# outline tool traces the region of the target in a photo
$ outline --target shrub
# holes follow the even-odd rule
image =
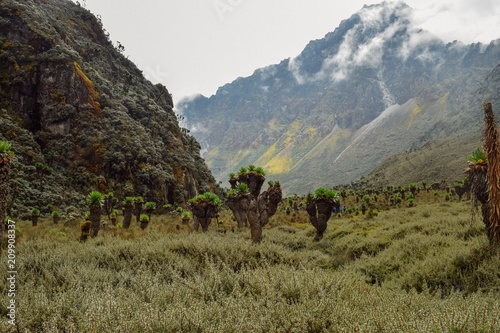
[[[132,197],[125,197],[123,201],[124,205],[133,205],[134,201],[134,198]]]
[[[468,157],[469,161],[473,163],[474,164],[485,164],[487,161],[486,155],[484,151],[481,147],[477,147],[473,152],[471,156],[470,154]]]
[[[314,193],[313,199],[323,199],[329,201],[334,201],[338,202],[339,200],[339,196],[337,192],[333,190],[324,188],[318,188]]]
[[[156,203],[154,202],[146,202],[145,205],[145,209],[148,210],[152,210],[156,209]]]
[[[87,205],[90,207],[100,207],[103,205],[104,201],[103,196],[100,192],[96,191],[92,191],[87,197]]]
[[[12,152],[12,148],[8,141],[0,141],[0,155],[1,163],[7,163],[13,156],[14,158],[14,153]]]
[[[192,205],[197,204],[205,203],[217,206],[221,206],[222,202],[218,196],[210,192],[206,192],[206,193],[196,196],[188,201],[188,203]]]

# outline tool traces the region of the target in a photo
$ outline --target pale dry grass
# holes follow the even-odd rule
[[[18,245],[18,323],[20,332],[500,332],[500,257],[489,250],[481,221],[471,222],[468,203],[440,203],[383,211],[374,219],[359,217],[331,219],[324,239],[318,243],[311,242],[315,232],[302,211],[289,216],[280,211],[264,232],[262,244],[251,244],[249,230],[237,231],[227,211],[220,216],[220,224],[212,224],[208,233],[192,232],[192,227],[181,224],[179,216],[155,217],[145,233],[134,224],[130,230],[106,230],[98,237],[85,243],[79,243],[77,226],[64,227],[64,236],[43,220],[37,229],[30,227],[29,222],[19,222],[21,241]],[[14,332],[2,318],[1,330]],[[6,270],[3,254],[0,269]],[[6,295],[1,295],[2,305],[7,301]],[[3,278],[0,287],[6,287]]]

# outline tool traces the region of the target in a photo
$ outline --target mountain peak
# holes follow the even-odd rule
[[[321,39],[311,41],[298,56],[258,70],[252,75],[225,85],[213,96],[207,99],[198,99],[181,105],[187,124],[206,149],[206,160],[218,179],[224,179],[226,175],[244,165],[252,164],[262,166],[268,174],[279,177],[286,193],[304,193],[318,187],[350,182],[366,174],[386,156],[418,147],[427,141],[467,132],[478,118],[471,110],[475,86],[483,80],[500,59],[500,45],[492,43],[487,47],[476,45],[465,46],[459,42],[448,44],[418,27],[414,20],[413,10],[402,2],[386,2],[376,5],[365,6]]]
[[[374,68],[380,66],[388,52],[404,61],[417,49],[421,48],[422,44],[443,43],[435,37],[417,27],[412,20],[412,9],[403,2],[397,1],[365,6],[348,19],[343,21],[335,31],[326,35],[323,39],[310,42],[300,55],[290,60],[289,69],[293,74],[299,84],[311,81],[330,79],[335,82],[343,81],[356,67],[365,67]],[[425,48],[419,50],[423,52]]]

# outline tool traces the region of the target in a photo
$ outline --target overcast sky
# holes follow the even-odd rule
[[[149,79],[155,83],[163,83],[173,95],[175,101],[199,93],[209,96],[215,93],[218,87],[239,77],[251,75],[255,69],[279,62],[284,59],[298,55],[310,40],[323,38],[325,34],[334,30],[342,20],[348,18],[367,4],[375,4],[381,1],[357,0],[342,1],[338,0],[150,0],[135,1],[128,0],[78,0],[95,14],[101,16],[104,26],[114,42],[119,41],[125,48],[124,54],[134,61]],[[500,38],[500,0],[407,0],[406,3],[416,10],[418,24],[447,41],[459,40],[466,43],[479,42],[487,43],[492,40]]]

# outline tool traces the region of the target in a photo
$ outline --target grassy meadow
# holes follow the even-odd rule
[[[249,229],[238,230],[228,211],[222,212],[219,223],[213,222],[208,233],[194,232],[191,225],[182,225],[180,214],[154,216],[148,228],[143,232],[135,221],[129,230],[106,228],[95,239],[79,242],[79,225],[53,225],[50,219],[42,219],[36,228],[28,221],[17,221],[17,303],[16,326],[9,325],[4,313],[0,323],[1,332],[399,332],[500,332],[500,255],[490,250],[479,213],[472,221],[470,201],[447,200],[422,192],[417,198],[415,207],[384,208],[372,220],[364,216],[332,216],[323,240],[312,242],[316,230],[310,225],[305,210],[287,214],[280,209],[265,229],[262,244],[252,244]],[[7,271],[6,251],[2,252],[0,267],[2,272]],[[9,299],[5,292],[1,296],[3,313]],[[1,278],[0,289],[7,290],[7,280]]]

